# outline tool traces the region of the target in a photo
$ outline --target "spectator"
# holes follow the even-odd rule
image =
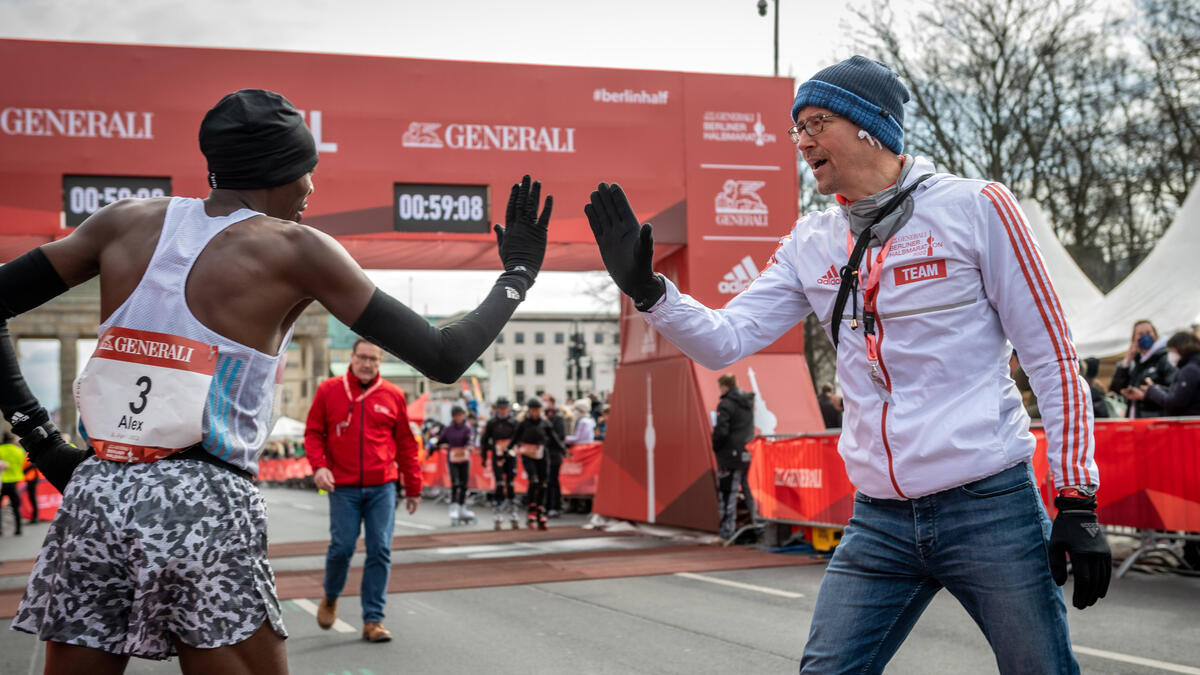
[[[720,537],[729,539],[735,533],[739,487],[743,495],[750,513],[754,513],[753,500],[748,482],[748,473],[751,457],[744,447],[754,435],[754,393],[739,390],[734,374],[723,374],[718,379],[718,385],[721,395],[717,408],[717,416],[712,435],[713,449],[717,459],[719,491]]]
[[[1169,388],[1156,384],[1145,383],[1138,387],[1132,387],[1130,398],[1136,401],[1148,400],[1170,416],[1200,416],[1200,345],[1200,338],[1188,331],[1181,331],[1173,335],[1166,344],[1169,351],[1168,355],[1173,365],[1177,363],[1178,369]]]
[[[565,438],[565,444],[568,448],[577,444],[590,443],[595,441],[596,419],[590,416],[591,402],[586,399],[577,399],[572,405],[578,413],[574,432]]]
[[[41,474],[34,462],[28,456],[23,469],[26,486],[26,490],[31,506],[31,516],[29,523],[34,524],[39,522],[39,514],[37,494],[37,489],[41,479]]]
[[[382,378],[379,373],[382,349],[360,337],[352,347],[352,359],[348,372],[320,383],[307,418],[305,441],[316,487],[329,493],[331,541],[326,556],[323,597],[318,607],[317,622],[322,629],[330,629],[337,617],[337,601],[345,583],[361,526],[367,550],[361,585],[363,640],[386,643],[393,636],[382,624],[389,574],[398,478],[404,481],[406,509],[412,515],[420,504],[421,482],[417,442],[409,426],[404,395],[400,388]]]
[[[842,415],[840,397],[835,395],[834,386],[830,383],[826,383],[821,386],[820,394],[818,400],[825,428],[828,429],[840,429],[842,425]]]
[[[1163,414],[1162,408],[1152,401],[1139,396],[1139,388],[1148,379],[1154,384],[1165,386],[1170,384],[1177,369],[1168,360],[1168,349],[1150,320],[1139,320],[1134,325],[1129,348],[1123,361],[1116,368],[1109,387],[1110,391],[1117,391],[1129,402],[1127,416],[1131,418],[1157,417]]]
[[[563,414],[556,406],[556,398],[547,392],[543,397],[545,415],[560,443],[556,446],[550,446],[550,453],[548,469],[546,502],[547,506],[546,517],[551,519],[560,517],[562,510],[562,496],[559,478],[566,451],[565,445],[561,442],[567,435],[566,431],[567,427]]]
[[[18,487],[24,476],[25,453],[15,442],[15,437],[6,430],[0,443],[0,481],[3,485],[0,489],[0,497],[8,497],[10,506],[13,512],[15,527],[14,531],[15,535],[22,535],[22,524],[19,507]]]
[[[1095,357],[1089,357],[1083,360],[1083,376],[1090,389],[1094,416],[1097,419],[1110,417],[1108,405],[1104,391],[1095,381],[1099,368],[1099,360]]]

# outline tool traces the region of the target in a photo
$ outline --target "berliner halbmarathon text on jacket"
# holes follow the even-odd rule
[[[800,217],[752,284],[721,309],[709,309],[652,271],[653,226],[639,222],[621,186],[600,183],[585,210],[609,273],[654,329],[704,367],[718,371],[768,346],[812,312],[836,347],[844,410],[839,450],[857,492],[853,517],[825,572],[801,666],[803,673],[881,672],[935,593],[947,587],[985,631],[1002,673],[1078,672],[1069,637],[1063,593],[1069,554],[1075,577],[1073,604],[1082,610],[1106,594],[1112,559],[1094,513],[1100,477],[1094,458],[1090,399],[1058,298],[1018,202],[1003,184],[942,173],[926,158],[902,154],[905,87],[886,65],[857,55],[823,70],[800,86],[790,112],[795,125],[788,132],[823,193],[837,197],[834,207]],[[1022,400],[1006,366],[1015,346],[1041,406],[1059,511],[1051,528],[1030,468],[1035,446]]]

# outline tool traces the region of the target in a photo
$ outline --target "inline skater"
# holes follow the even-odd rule
[[[480,441],[480,453],[485,469],[490,459],[495,480],[495,491],[492,495],[494,530],[502,530],[502,521],[507,517],[513,530],[519,528],[513,483],[516,472],[516,448],[510,444],[518,422],[511,409],[508,399],[500,396],[493,405],[493,416],[486,424]]]

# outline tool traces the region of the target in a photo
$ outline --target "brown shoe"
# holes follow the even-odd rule
[[[326,630],[332,627],[337,618],[337,599],[331,601],[323,597],[319,604],[316,617],[319,627]]]
[[[363,640],[374,643],[386,642],[392,639],[391,633],[378,622],[368,622],[364,624],[363,633]]]

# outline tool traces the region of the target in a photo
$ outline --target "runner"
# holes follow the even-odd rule
[[[514,432],[512,443],[520,453],[522,465],[528,477],[528,486],[526,498],[527,508],[527,526],[531,529],[535,528],[543,530],[547,529],[547,517],[549,453],[553,451],[565,452],[562,442],[555,433],[549,421],[541,415],[543,406],[541,399],[534,397],[527,402],[526,415],[517,426]]]
[[[502,530],[502,521],[506,515],[513,529],[519,529],[513,484],[516,470],[516,448],[510,444],[518,422],[512,413],[508,399],[500,396],[493,405],[493,416],[486,424],[482,435],[480,453],[485,469],[490,457],[495,479],[495,491],[493,495],[493,508],[494,530]]]
[[[466,423],[466,412],[462,407],[455,405],[451,409],[452,422],[442,430],[439,436],[439,447],[446,451],[446,459],[451,482],[451,503],[449,509],[451,526],[474,523],[476,516],[465,504],[470,472],[470,448],[474,441],[474,429]]]
[[[544,252],[552,198],[539,216],[540,185],[526,177],[511,190],[504,227],[495,227],[504,272],[476,310],[440,331],[374,285],[334,238],[298,223],[313,190],[312,173],[318,159],[314,141],[299,112],[283,96],[262,90],[243,90],[224,97],[203,119],[198,140],[208,163],[210,192],[207,198],[126,199],[103,208],[65,238],[30,252],[0,268],[0,407],[43,475],[65,493],[12,626],[47,641],[46,673],[122,673],[130,656],[162,659],[177,653],[184,672],[286,673],[285,636],[268,561],[263,500],[251,480],[271,424],[276,379],[295,319],[315,299],[343,322],[437,381],[454,382],[494,339],[535,280]],[[76,384],[85,450],[68,446],[23,381],[5,321],[99,274],[101,281],[100,343]]]

